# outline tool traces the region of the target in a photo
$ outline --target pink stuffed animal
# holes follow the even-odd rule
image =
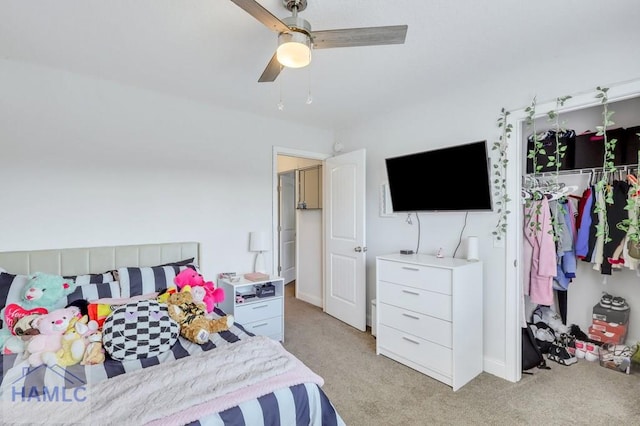
[[[81,314],[79,308],[73,306],[66,308],[58,309],[37,318],[32,322],[32,326],[39,331],[39,334],[32,337],[27,346],[27,350],[30,354],[28,361],[31,366],[40,366],[44,361],[42,356],[46,353],[51,352],[56,353],[62,346],[62,336],[68,328],[72,318],[80,318]]]
[[[216,288],[214,283],[210,281],[205,282],[203,277],[193,269],[187,268],[179,273],[174,279],[174,282],[181,291],[187,285],[191,287],[193,292],[198,295],[202,292],[195,287],[202,287],[205,291],[202,301],[206,306],[207,312],[209,313],[213,311],[216,303],[223,301],[225,297],[223,288]]]
[[[212,312],[216,303],[222,302],[225,298],[224,289],[220,288],[216,288],[213,282],[209,281],[203,284],[204,289],[205,287],[206,292],[205,296],[203,300],[207,308],[207,312]]]
[[[202,276],[197,272],[193,269],[187,268],[177,274],[174,278],[174,282],[180,290],[187,285],[191,286],[202,285],[204,284],[204,280]]]

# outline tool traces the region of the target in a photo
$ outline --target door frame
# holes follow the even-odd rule
[[[283,155],[318,160],[322,161],[332,156],[329,154],[302,150],[278,146],[273,146],[272,151],[272,227],[271,231],[272,237],[272,247],[273,253],[279,253],[278,232],[278,211],[279,207],[278,192],[278,155]],[[272,271],[277,274],[278,262],[278,256],[273,255],[272,258]],[[296,233],[296,246],[299,246],[298,236]],[[296,266],[296,276],[297,274],[297,264]]]
[[[521,327],[525,315],[522,296],[523,274],[522,246],[523,242],[523,214],[519,204],[521,195],[521,184],[526,156],[526,149],[520,143],[524,137],[527,114],[525,108],[511,111],[507,123],[513,125],[513,138],[509,144],[513,147],[508,153],[507,182],[507,191],[512,202],[512,208],[507,222],[516,226],[508,226],[505,238],[505,281],[506,285],[505,328],[505,370],[501,376],[513,382],[521,381],[522,373],[521,365],[522,359]],[[640,80],[636,80],[609,85],[607,96],[610,103],[624,100],[640,96]],[[597,92],[595,90],[574,95],[557,112],[570,112],[600,105],[600,99],[595,97]],[[556,108],[555,99],[542,103],[536,103],[536,118],[546,115],[547,112]],[[517,283],[517,285],[509,285],[509,283]]]

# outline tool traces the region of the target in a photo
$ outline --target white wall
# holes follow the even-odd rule
[[[424,92],[424,104],[404,107],[390,106],[389,111],[336,132],[336,139],[343,143],[346,151],[367,147],[367,275],[368,299],[375,298],[375,256],[405,248],[415,248],[417,235],[416,220],[412,227],[405,222],[405,214],[394,217],[379,217],[378,201],[379,185],[386,180],[384,159],[391,156],[486,139],[490,144],[498,139],[499,131],[495,123],[502,107],[510,110],[527,107],[535,95],[539,101],[547,101],[560,96],[594,91],[596,86],[605,86],[638,78],[640,57],[631,53],[637,50],[631,40],[621,40],[619,44],[600,51],[598,60],[590,60],[593,46],[585,44],[583,51],[567,52],[540,59],[538,64],[520,68],[515,63],[513,68],[486,75],[485,84],[470,87],[462,80],[458,90],[439,97]],[[495,247],[491,234],[498,218],[494,213],[470,213],[464,235],[478,235],[480,256],[484,264],[484,370],[504,378],[514,376],[514,360],[506,358],[516,344],[507,334],[506,322],[514,320],[505,316],[507,308],[518,301],[506,299],[505,295],[510,287],[521,284],[514,282],[506,282],[505,273],[512,265],[506,261],[514,256],[504,248]],[[442,246],[445,256],[451,256],[457,244],[464,221],[464,213],[433,213],[420,215],[422,226],[421,252],[434,253]],[[447,185],[454,191],[464,192],[464,180],[472,178],[452,164],[444,166],[441,181],[428,184]],[[516,200],[519,196],[519,181],[518,188],[510,197]],[[425,78],[429,78],[428,66],[425,66]],[[465,253],[459,251],[456,257],[463,257]],[[420,90],[420,82],[416,82],[416,90]]]
[[[252,269],[254,254],[248,251],[249,231],[257,229],[272,229],[272,150],[274,145],[315,152],[331,152],[332,132],[265,119],[59,71],[0,59],[0,199],[4,200],[0,213],[0,251],[13,250],[184,241],[201,241],[203,272],[212,278],[220,271],[246,271]],[[274,252],[265,252],[265,263],[270,268]],[[292,137],[289,141],[286,136],[304,134],[306,138]]]

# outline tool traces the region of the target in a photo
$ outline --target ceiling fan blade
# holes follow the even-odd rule
[[[314,49],[378,45],[395,44],[404,44],[408,25],[399,25],[394,26],[370,27],[316,31],[312,31],[311,35]]]
[[[290,30],[289,27],[254,0],[230,0],[255,18],[270,29],[276,32],[286,32]]]
[[[283,66],[278,62],[276,52],[274,54],[257,82],[274,82],[283,68]]]

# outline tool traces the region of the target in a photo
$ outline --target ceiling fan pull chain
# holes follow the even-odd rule
[[[308,95],[306,100],[306,104],[308,105],[312,104],[313,100],[313,98],[311,92],[311,66],[308,66]]]
[[[277,105],[278,110],[283,111],[284,109],[284,104],[282,98],[282,87],[281,80],[279,80],[279,101]]]

